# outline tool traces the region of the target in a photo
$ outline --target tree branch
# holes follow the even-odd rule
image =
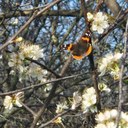
[[[41,14],[49,9],[56,4],[62,0],[55,0],[55,1],[49,4],[43,9],[40,11],[39,12],[35,11],[28,21],[21,27],[17,33],[14,33],[16,34],[12,37],[6,42],[5,41],[5,45],[4,43],[0,48],[0,51],[7,46],[12,43],[13,43],[13,41],[25,28],[37,17],[41,15]]]
[[[80,76],[85,74],[84,72],[83,74],[79,74],[65,77],[63,77],[53,80],[47,82],[34,85],[29,86],[24,88],[13,91],[2,93],[0,93],[0,96],[2,96],[14,94],[18,92],[24,91],[27,90],[32,89],[43,86],[44,85],[55,82],[58,82],[64,80],[69,79]],[[56,86],[56,85],[55,84],[55,86]]]
[[[125,61],[127,57],[128,47],[128,18],[127,20],[126,27],[124,37],[124,42],[125,46],[124,47],[124,51],[122,59],[121,68],[119,75],[120,76],[119,81],[119,96],[118,111],[118,115],[116,119],[116,128],[118,128],[119,124],[120,116],[121,116],[122,102],[123,101],[122,97],[123,99],[122,94],[122,89],[123,85],[122,87],[123,81],[122,83],[123,77],[124,71],[123,73],[125,66]]]
[[[100,99],[100,92],[98,88],[97,74],[97,70],[96,72],[94,61],[93,52],[93,50],[89,56],[88,56],[90,63],[90,67],[92,71],[92,78],[94,86],[96,92],[97,100],[97,106],[98,110],[101,110]],[[87,12],[85,6],[85,1],[83,0],[81,0],[81,4],[84,14],[85,22],[86,22],[88,26],[87,26],[90,31],[90,25],[87,18]]]
[[[50,11],[41,13],[39,17],[46,16],[64,16],[69,17],[67,16],[72,17],[78,17],[80,13],[80,10],[48,10]],[[28,16],[32,14],[34,10],[18,10],[20,11],[16,11],[15,14],[12,15],[12,13],[4,14],[6,13],[1,13],[0,16],[0,20],[4,19],[2,18],[6,19],[14,17],[24,16]]]

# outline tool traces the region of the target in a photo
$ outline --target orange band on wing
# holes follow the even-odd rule
[[[82,41],[83,40],[87,42],[91,41],[90,40],[90,38],[88,37],[82,37]]]
[[[72,45],[71,43],[67,48],[68,51],[71,51]]]
[[[81,56],[72,55],[74,59],[79,60],[81,60],[84,56],[81,55]]]
[[[87,57],[92,51],[92,45],[90,45],[85,54]]]

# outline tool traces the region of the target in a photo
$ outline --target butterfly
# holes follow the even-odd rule
[[[83,34],[80,38],[77,43],[73,44],[72,43],[70,44],[63,45],[63,49],[66,50],[70,51],[72,53],[72,57],[77,60],[80,60],[84,58],[84,57],[89,55],[92,51],[91,36],[91,35],[90,31],[87,31],[87,32]]]

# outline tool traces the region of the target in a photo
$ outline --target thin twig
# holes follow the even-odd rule
[[[29,58],[25,58],[28,60],[32,62],[33,62],[38,65],[44,69],[45,69],[50,72],[56,76],[56,78],[58,78],[62,77],[55,72],[46,66],[42,64],[36,60],[31,59]]]
[[[44,16],[44,17],[47,16],[58,16],[73,17],[79,17],[80,11],[81,10],[77,10],[75,9],[73,10],[49,10],[46,14],[45,12],[40,15],[39,17]],[[13,16],[14,17],[24,16],[28,16],[32,14],[33,12],[35,12],[33,11],[38,9],[34,8],[31,10],[20,10],[16,11],[16,12]],[[12,13],[11,15],[11,13],[4,14],[6,13],[0,13],[0,22],[4,19],[12,18]],[[83,18],[83,15],[82,16]]]
[[[101,110],[100,99],[100,92],[98,88],[97,73],[94,62],[93,52],[93,50],[89,56],[88,56],[90,63],[90,67],[92,71],[92,78],[94,86],[96,92],[97,100],[97,107],[99,111]],[[83,0],[81,0],[81,5],[83,10],[85,21],[86,22],[88,26],[87,25],[88,28],[86,29],[90,30],[90,25],[87,18],[87,11],[85,7],[85,1]]]
[[[22,106],[34,116],[37,114],[28,107],[28,106],[21,102]]]
[[[36,118],[34,118],[34,120],[31,126],[31,128],[34,128],[41,115],[43,114],[47,106],[50,102],[54,96],[55,94],[55,92],[57,88],[59,83],[57,82],[54,83],[49,95],[46,100],[43,107],[38,111]],[[61,78],[63,76],[67,69],[71,61],[71,57],[72,59],[71,54],[70,56],[65,64],[62,69],[60,75],[61,73]],[[76,23],[77,21],[81,18],[76,18]],[[67,32],[70,32],[74,26],[72,26],[70,30],[69,28],[70,31]],[[65,37],[66,38],[68,35],[65,36]],[[81,12],[80,15],[81,17]]]
[[[62,0],[56,0],[51,3],[47,5],[49,6],[47,6],[43,9],[40,11],[39,12],[35,11],[28,21],[21,27],[17,33],[15,33],[15,35],[10,38],[6,43],[5,41],[5,45],[4,43],[0,48],[0,51],[10,44],[13,43],[13,40],[26,28],[35,18],[39,16],[50,8],[54,5],[61,1]]]
[[[124,51],[122,59],[121,68],[120,72],[119,76],[120,74],[119,83],[119,96],[118,111],[118,115],[116,119],[116,128],[118,128],[121,114],[122,104],[123,99],[121,98],[123,98],[122,95],[122,89],[123,85],[122,87],[123,81],[122,83],[123,75],[125,73],[123,73],[125,66],[125,62],[127,55],[128,50],[127,52],[128,48],[128,18],[127,20],[125,33],[124,36],[125,34],[124,43]]]
[[[58,117],[61,117],[70,111],[68,110],[66,111],[65,111],[59,114],[57,114],[54,118],[47,122],[43,124],[41,124],[39,128],[42,128],[54,122]]]
[[[103,0],[99,0],[98,3],[97,8],[96,6],[95,12],[97,12],[101,9],[100,8],[104,1]]]
[[[32,123],[31,127],[29,128],[35,128],[35,126],[39,119],[41,115],[43,115],[44,112],[47,107],[54,96],[55,94],[56,88],[57,90],[58,84],[61,82],[57,81],[54,83],[49,95],[46,100],[43,107],[41,108],[40,109],[37,114]],[[64,71],[62,68],[61,74],[60,72],[61,76],[63,76],[67,69],[69,65],[71,60],[71,55],[67,61],[64,66]],[[60,79],[62,79],[61,77]]]
[[[80,76],[85,75],[85,73],[81,74],[75,75],[64,77],[63,77],[53,80],[47,82],[34,85],[31,85],[31,86],[20,89],[17,90],[4,93],[0,93],[0,96],[10,95],[15,93],[27,90],[32,89],[43,86],[44,85],[51,83],[58,82],[64,80],[69,79]],[[56,86],[56,85],[55,84],[55,86]]]

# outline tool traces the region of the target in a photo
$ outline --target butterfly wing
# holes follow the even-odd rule
[[[79,60],[83,59],[84,57],[89,55],[92,51],[92,45],[88,43],[83,45],[81,45],[78,43],[79,44],[75,44],[73,50],[72,51],[72,55],[74,59]]]
[[[73,58],[77,60],[81,60],[85,57],[81,55],[80,56],[76,55],[72,55]]]
[[[64,45],[63,49],[64,48],[66,50],[70,51],[71,52],[74,59],[79,60],[83,59],[84,57],[89,55],[92,51],[92,47],[91,42],[90,33],[88,32],[86,33],[82,36],[78,42],[79,43],[74,44],[70,44]]]

